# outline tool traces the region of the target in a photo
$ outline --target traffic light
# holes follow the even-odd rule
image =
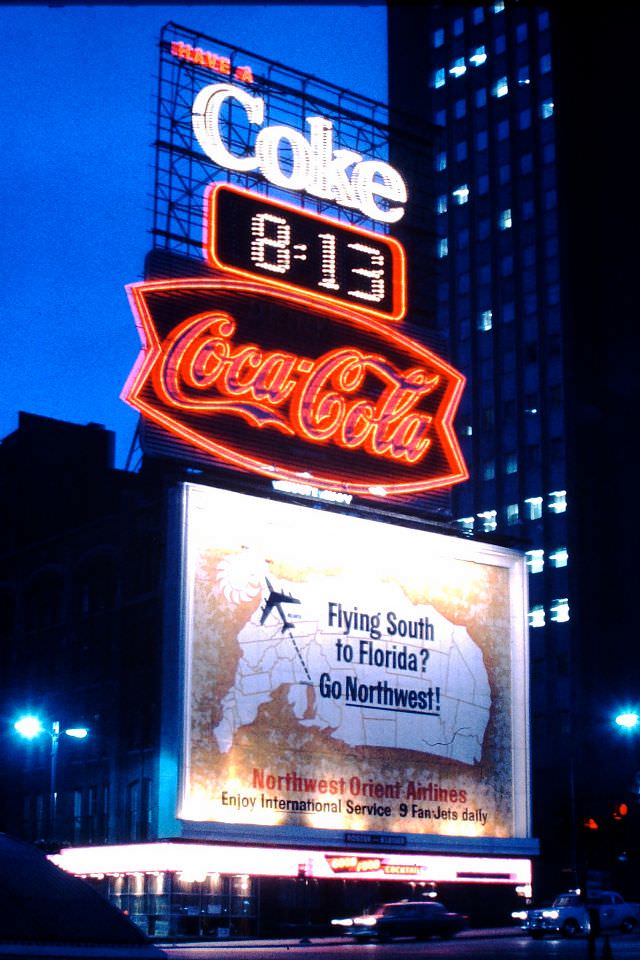
[[[627,815],[629,811],[628,805],[624,802],[622,802],[617,804],[614,808],[613,815],[613,819],[617,821],[623,820]]]

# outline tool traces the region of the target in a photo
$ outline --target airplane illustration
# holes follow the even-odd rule
[[[260,624],[263,625],[270,613],[275,608],[283,623],[282,630],[293,629],[293,624],[287,620],[282,604],[289,603],[299,604],[300,600],[294,597],[290,594],[275,590],[268,578],[265,578],[270,592],[264,605],[261,617]]]

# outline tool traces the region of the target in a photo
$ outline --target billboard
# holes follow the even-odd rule
[[[183,566],[184,735],[178,819],[212,826],[224,824],[329,832],[332,842],[373,831],[380,836],[422,838],[455,837],[491,840],[529,837],[526,587],[524,559],[520,552],[445,535],[188,483],[182,493]]]

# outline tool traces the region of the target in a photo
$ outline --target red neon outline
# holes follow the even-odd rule
[[[398,322],[405,317],[407,309],[406,257],[403,246],[392,237],[352,226],[332,218],[320,215],[289,203],[278,201],[246,189],[227,183],[209,184],[205,191],[204,237],[203,242],[205,258],[209,265],[227,274],[270,285],[292,294],[303,292],[316,300],[333,306],[340,305],[368,316]],[[255,199],[276,209],[284,209],[333,228],[337,227],[351,232],[359,238],[387,246],[391,253],[392,277],[398,279],[392,285],[392,304],[391,311],[380,310],[339,297],[317,291],[312,291],[303,286],[261,275],[227,265],[218,259],[216,252],[217,224],[217,198],[222,190]]]
[[[228,450],[213,438],[207,437],[175,421],[172,417],[145,401],[139,394],[163,353],[145,297],[146,293],[189,290],[194,288],[259,295],[282,299],[282,295],[260,283],[229,280],[213,280],[196,278],[142,282],[128,285],[126,289],[141,339],[142,349],[120,395],[121,399],[183,441],[230,464],[267,477],[300,482],[300,472],[280,466],[276,466],[242,453]],[[377,320],[326,306],[326,314],[357,327],[370,331],[425,360],[429,365],[446,374],[448,386],[442,401],[442,420],[434,419],[433,425],[453,470],[448,474],[429,477],[420,481],[384,482],[373,480],[364,483],[349,479],[341,481],[314,473],[312,477],[314,485],[331,490],[371,496],[371,487],[384,488],[386,495],[418,493],[450,486],[469,478],[469,474],[453,430],[453,421],[466,380],[464,376],[424,346]],[[291,293],[285,299],[294,304],[318,307],[313,298]]]

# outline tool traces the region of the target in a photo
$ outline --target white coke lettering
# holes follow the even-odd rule
[[[309,140],[299,131],[285,125],[263,126],[265,112],[263,99],[231,84],[222,83],[205,86],[197,95],[193,103],[192,116],[194,134],[204,153],[218,165],[237,172],[259,171],[270,183],[286,189],[306,192],[313,196],[332,200],[342,206],[359,210],[369,218],[392,224],[402,218],[407,197],[407,186],[400,174],[389,164],[380,160],[365,160],[358,152],[333,147],[333,126],[330,120],[318,116],[305,118],[310,130]],[[234,101],[241,106],[250,125],[261,128],[255,137],[254,152],[241,156],[232,153],[225,142],[221,130],[221,112],[227,101]],[[291,169],[284,170],[281,161],[281,146],[291,158]]]

